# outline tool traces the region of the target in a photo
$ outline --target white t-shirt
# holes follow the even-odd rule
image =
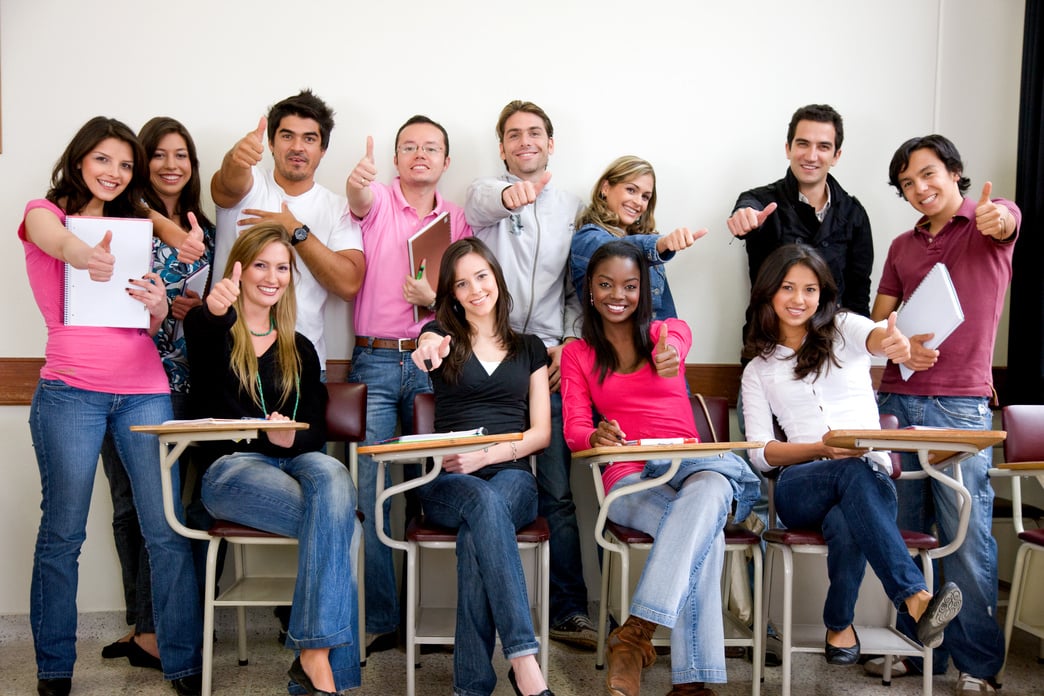
[[[214,257],[214,275],[218,278],[222,277],[231,248],[240,231],[247,228],[237,225],[243,210],[248,208],[279,212],[284,201],[297,220],[308,226],[311,234],[333,251],[363,250],[361,231],[348,212],[347,199],[317,183],[308,191],[298,196],[288,196],[275,181],[273,173],[255,166],[253,171],[253,184],[250,190],[234,208],[217,207],[216,242]],[[299,274],[295,280],[297,307],[297,330],[311,340],[317,351],[321,366],[325,369],[327,355],[323,330],[323,312],[328,293],[315,278],[305,263],[298,256],[297,267]]]
[[[880,429],[880,421],[870,373],[871,357],[866,346],[867,337],[875,327],[885,328],[886,322],[875,323],[860,315],[850,312],[839,312],[835,319],[840,335],[835,341],[833,353],[840,367],[828,362],[819,377],[812,373],[799,381],[794,374],[795,352],[779,344],[771,356],[754,358],[745,368],[742,379],[743,412],[746,438],[751,441],[769,442],[776,440],[772,419],[774,414],[790,443],[818,443],[827,431],[834,429]],[[885,452],[871,452],[866,455],[879,470],[891,472],[891,462]],[[750,461],[760,470],[767,471],[772,468],[765,459],[763,449],[749,450]]]

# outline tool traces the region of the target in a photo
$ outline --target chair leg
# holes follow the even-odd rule
[[[765,620],[763,613],[763,555],[759,544],[752,546],[754,566],[753,610],[752,683],[752,696],[759,696],[761,683],[763,677]]]
[[[1013,578],[1005,620],[1004,631],[1005,653],[1005,661],[996,677],[998,682],[1002,682],[1005,673],[1007,657],[1009,652],[1015,620],[1020,609],[1022,588],[1025,579],[1024,576],[1028,570],[1027,557],[1031,547],[1022,542],[1017,553],[1014,569]]]
[[[419,552],[418,545],[411,543],[406,553],[407,594],[406,599],[406,644],[407,696],[415,696],[416,680],[417,653],[416,648],[417,593],[418,573],[416,556]]]
[[[782,666],[781,678],[782,686],[782,696],[790,696],[791,690],[792,656],[793,586],[793,555],[790,547],[783,547],[782,552],[784,583],[783,611]]]
[[[607,636],[608,622],[610,575],[612,571],[612,552],[603,549],[600,596],[598,622],[598,640],[595,667],[599,670],[604,668],[605,645]]]
[[[542,541],[538,546],[540,561],[540,577],[537,591],[540,615],[540,641],[541,651],[540,664],[542,673],[546,682],[548,678],[548,670],[550,646],[549,641],[549,605],[550,601],[549,594],[550,556],[549,549],[550,541]]]
[[[203,625],[202,668],[202,681],[201,692],[202,696],[211,696],[212,688],[213,663],[214,622],[216,573],[217,559],[220,542],[219,538],[213,537],[209,542],[207,552],[205,579],[205,591]]]

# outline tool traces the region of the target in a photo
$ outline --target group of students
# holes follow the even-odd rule
[[[298,316],[301,277],[365,294],[368,283],[400,284],[404,305],[431,308],[394,353],[432,381],[438,431],[483,426],[491,433],[522,432],[524,439],[445,459],[443,474],[420,490],[420,504],[427,519],[458,531],[458,604],[453,690],[459,694],[490,694],[498,680],[491,663],[496,633],[511,664],[508,678],[519,695],[546,695],[514,532],[544,512],[544,483],[527,465],[528,455],[554,449],[558,438],[573,451],[644,437],[696,436],[683,369],[693,332],[678,316],[662,264],[707,232],[655,232],[656,174],[644,159],[621,156],[598,178],[586,207],[549,189],[550,120],[531,102],[511,102],[496,129],[509,176],[469,188],[468,219],[455,207],[454,240],[442,258],[436,289],[373,262],[364,277],[331,281],[322,264],[346,264],[363,276],[356,253],[381,254],[373,225],[394,223],[410,185],[401,166],[394,186],[376,185],[372,146],[348,178],[342,229],[361,224],[364,249],[330,249],[282,203],[281,211],[243,207],[258,188],[311,179],[286,175],[308,167],[308,143],[278,151],[277,139],[316,132],[315,151],[325,152],[330,129],[294,113],[260,124],[229,152],[212,187],[219,209],[246,230],[223,240],[226,262],[214,261],[215,229],[201,210],[198,162],[192,138],[174,119],[152,119],[137,137],[119,121],[98,117],[82,126],[56,165],[46,198],[29,202],[20,231],[32,290],[48,329],[46,360],[29,416],[44,498],[33,571],[31,612],[40,694],[69,694],[75,655],[77,558],[83,539],[98,451],[102,451],[121,529],[139,521],[141,531],[117,537],[133,630],[103,653],[161,669],[180,695],[199,693],[202,636],[199,588],[188,541],[174,534],[162,516],[156,441],[128,428],[181,416],[256,417],[307,422],[309,430],[274,432],[253,442],[207,447],[200,496],[210,514],[299,539],[302,550],[285,645],[300,652],[289,670],[291,693],[325,694],[359,686],[363,636],[355,636],[355,507],[366,509],[366,483],[356,491],[342,464],[324,454],[323,355]],[[867,560],[921,642],[937,646],[970,589],[949,583],[934,593],[908,555],[896,528],[896,492],[877,455],[828,448],[821,437],[831,427],[879,427],[868,367],[871,353],[928,373],[942,356],[896,330],[893,310],[918,281],[891,253],[872,322],[846,307],[829,262],[808,246],[781,241],[758,262],[748,313],[742,398],[747,437],[768,443],[750,457],[756,468],[778,475],[777,504],[785,524],[822,526],[828,543],[831,587],[824,610],[827,660],[848,665],[860,656],[851,614]],[[672,629],[672,696],[708,696],[726,678],[719,590],[725,517],[745,518],[759,494],[759,479],[739,456],[687,460],[672,482],[615,503],[609,518],[656,537],[626,621],[609,638],[607,687],[612,695],[638,695],[642,669],[656,658],[649,639],[658,624]],[[1017,207],[962,198],[968,183],[955,148],[938,135],[896,152],[891,181],[925,218],[918,228],[957,254],[982,243],[1008,249],[1018,227]],[[91,248],[64,228],[65,215],[153,218],[155,271],[129,282],[128,293],[149,308],[150,331],[64,326],[61,303],[63,263],[86,269],[97,282],[111,278],[113,260],[106,239]],[[514,277],[521,260],[512,251],[540,200],[559,213],[570,207],[576,229],[547,230],[547,242],[572,251],[556,273],[557,325],[548,330],[530,326],[538,266],[523,278]],[[428,162],[448,155],[448,136],[433,120],[415,116],[396,135],[396,160]],[[658,474],[662,463],[621,463],[606,468],[605,490]],[[185,277],[209,262],[218,263],[205,299],[183,291]],[[384,339],[358,328],[353,376]],[[257,181],[266,130],[282,179]],[[430,181],[431,205],[413,211],[414,228],[397,230],[402,241],[443,204]],[[730,231],[751,238],[777,205],[770,204]],[[472,237],[469,223],[507,231]],[[957,239],[951,220],[959,208],[964,224]],[[520,296],[528,306],[523,324],[515,320]],[[806,141],[788,132],[788,154]],[[563,519],[573,515],[566,477],[565,505]],[[784,443],[773,434],[773,417],[787,435]],[[485,188],[496,198],[483,214]],[[368,592],[371,547],[366,533]],[[1003,258],[993,275],[1004,281]]]

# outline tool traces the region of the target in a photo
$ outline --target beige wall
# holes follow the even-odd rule
[[[660,227],[709,227],[711,234],[670,263],[669,273],[681,316],[695,327],[696,342],[689,362],[735,362],[747,286],[743,245],[731,242],[723,224],[739,191],[783,175],[785,126],[795,106],[829,101],[845,116],[847,137],[835,175],[866,205],[874,225],[878,271],[892,236],[910,226],[914,212],[885,185],[889,156],[904,138],[937,130],[951,136],[963,152],[975,193],[989,177],[998,195],[1013,196],[1023,0],[844,3],[810,0],[721,3],[532,0],[522,6],[449,0],[436,5],[409,0],[394,3],[276,2],[269,0],[164,3],[123,0],[96,2],[5,0],[0,8],[0,63],[2,67],[3,153],[0,157],[0,215],[9,231],[0,249],[0,271],[8,280],[0,356],[42,356],[45,335],[25,278],[22,249],[13,234],[26,200],[44,194],[52,164],[81,122],[98,113],[119,117],[136,129],[153,115],[167,114],[183,120],[198,141],[204,175],[209,178],[224,152],[272,102],[309,85],[338,110],[338,126],[317,178],[335,190],[363,152],[366,134],[374,135],[382,176],[391,174],[391,140],[398,125],[413,113],[427,113],[449,128],[453,162],[442,191],[458,202],[472,177],[501,171],[492,127],[500,107],[513,97],[532,99],[546,108],[556,123],[555,184],[585,196],[605,164],[622,153],[641,154],[658,168]],[[0,491],[0,613],[26,613],[33,538],[38,517],[39,483],[22,407],[0,408],[0,437],[5,444],[5,484]],[[118,608],[122,601],[107,520],[110,510],[103,485],[98,487],[81,564],[80,609]],[[348,356],[348,307],[336,302],[328,313],[331,358]],[[999,363],[1005,363],[1005,330],[998,341]]]

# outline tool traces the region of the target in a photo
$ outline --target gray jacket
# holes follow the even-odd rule
[[[548,185],[542,190],[536,202],[513,211],[505,208],[502,201],[503,190],[520,179],[506,172],[501,177],[476,179],[468,188],[464,208],[467,221],[476,235],[492,249],[503,269],[506,283],[513,301],[510,319],[513,330],[536,334],[547,347],[558,345],[566,338],[579,336],[581,315],[579,302],[569,275],[569,259],[575,219],[582,205],[578,197]]]

